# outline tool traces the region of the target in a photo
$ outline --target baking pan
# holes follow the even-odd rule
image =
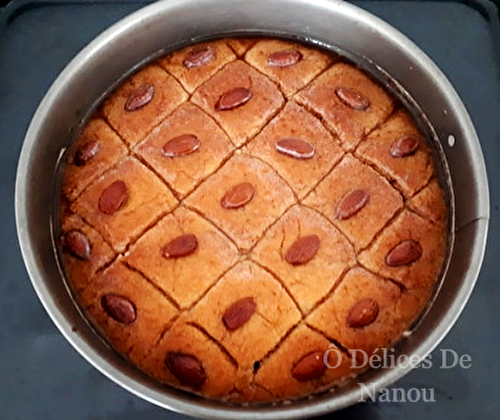
[[[61,75],[42,103],[28,132],[19,163],[16,206],[19,235],[26,263],[39,296],[58,327],[79,351],[101,370],[128,389],[159,404],[199,415],[255,416],[255,410],[251,413],[221,407],[180,396],[165,399],[165,391],[144,379],[118,359],[93,336],[76,312],[51,264],[54,256],[45,248],[48,232],[44,232],[44,210],[50,201],[50,182],[39,183],[43,179],[49,181],[47,168],[53,168],[60,150],[69,143],[72,132],[98,97],[127,70],[149,55],[168,45],[187,40],[193,27],[206,36],[225,28],[228,32],[259,28],[264,31],[281,32],[324,41],[332,39],[336,45],[381,64],[393,76],[400,81],[423,108],[442,140],[457,191],[457,242],[451,264],[451,281],[446,281],[442,293],[419,329],[400,349],[407,354],[427,354],[451,326],[463,307],[473,286],[482,257],[489,214],[488,193],[484,163],[474,130],[460,100],[441,73],[424,55],[392,29],[376,19],[349,5],[336,2],[291,2],[285,13],[281,9],[283,2],[253,2],[251,6],[236,1],[223,9],[210,7],[210,2],[201,2],[189,15],[189,25],[183,26],[181,17],[187,18],[184,8],[194,4],[189,1],[153,5],[107,32],[84,51]],[[277,408],[268,407],[259,411],[260,416],[295,416],[322,413],[355,402],[347,389],[343,389],[335,398]],[[374,372],[369,380],[378,386],[387,385],[405,373],[401,368],[381,374]],[[106,74],[96,75],[95,63],[106,65]],[[80,79],[77,85],[64,85],[74,76]],[[332,30],[331,18],[344,17]],[[172,34],[158,24],[161,15]],[[57,111],[49,120],[44,113],[51,109]],[[450,134],[455,140],[453,147],[446,147]],[[298,28],[295,21],[315,22]],[[75,325],[79,334],[70,331]],[[459,246],[459,239],[468,246]],[[114,50],[104,52],[111,45]]]

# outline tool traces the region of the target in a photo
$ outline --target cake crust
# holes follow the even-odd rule
[[[247,151],[252,155],[260,158],[270,165],[287,181],[299,198],[303,198],[341,158],[343,153],[337,142],[321,123],[318,119],[294,102],[288,102],[284,109],[247,145]],[[307,143],[312,146],[312,155],[302,158],[292,154],[285,154],[279,148],[279,142],[284,139],[297,139]]]
[[[108,122],[129,145],[135,145],[178,106],[187,99],[188,95],[177,81],[158,65],[152,64],[142,69],[130,78],[111,95],[102,106],[102,113]],[[146,87],[149,97],[144,97],[144,103],[134,109],[126,109],[128,101],[135,95],[140,95]]]
[[[305,86],[331,63],[336,57],[316,49],[308,48],[301,44],[272,39],[259,41],[245,54],[245,60],[267,76],[278,85],[286,97],[290,97]],[[276,59],[278,53],[282,56]],[[288,55],[288,57],[283,58],[283,55]],[[290,65],[291,62],[296,64]]]
[[[102,118],[93,118],[88,123],[76,142],[74,149],[67,160],[64,175],[62,189],[63,194],[70,200],[74,200],[86,187],[122,158],[127,155],[128,151],[126,146],[120,138],[108,124]]]
[[[344,148],[349,151],[354,149],[367,134],[390,115],[394,105],[392,100],[381,87],[374,83],[366,74],[352,66],[344,63],[338,63],[331,67],[317,78],[307,87],[297,94],[297,101],[320,115],[324,120],[329,128],[338,135]],[[339,89],[353,89],[351,96],[364,100],[359,107],[353,102],[350,106],[340,93]]]
[[[252,67],[242,61],[238,60],[229,64],[196,91],[193,95],[191,100],[216,120],[225,131],[236,146],[240,146],[246,142],[260,130],[276,113],[284,104],[283,96],[272,82]],[[217,105],[223,95],[239,88],[248,89],[251,93],[250,99],[243,104],[230,109],[222,110],[217,109]]]
[[[370,134],[360,145],[356,151],[356,154],[370,163],[376,165],[377,169],[384,174],[390,179],[408,196],[412,196],[419,190],[426,185],[434,172],[431,152],[429,146],[423,141],[420,133],[408,114],[403,111],[397,111],[384,125]],[[418,137],[418,148],[412,153],[405,156],[392,156],[391,149],[397,141],[406,136],[414,136]]]
[[[72,211],[79,214],[93,226],[116,251],[123,252],[131,240],[135,240],[147,227],[164,213],[173,209],[177,202],[170,189],[161,182],[156,175],[150,171],[134,157],[126,157],[113,168],[104,174],[91,184],[71,206]],[[122,193],[122,205],[111,213],[101,207],[103,194],[118,182],[123,183],[124,187]]]
[[[228,137],[213,120],[197,107],[191,104],[183,104],[151,133],[135,148],[135,152],[151,166],[179,196],[183,197],[193,190],[199,183],[218,169],[234,148]],[[185,153],[175,155],[175,151],[169,154],[165,152],[165,145],[174,141],[182,136],[194,136],[199,144],[190,149]]]
[[[369,166],[363,164],[348,153],[342,160],[320,183],[310,195],[304,200],[305,204],[314,208],[326,215],[331,222],[348,237],[358,251],[367,246],[375,236],[387,223],[403,205],[403,199],[399,192],[393,188],[389,182]],[[356,190],[365,192],[367,199],[360,209],[346,217],[339,213],[341,204],[346,195]]]
[[[103,332],[114,347],[135,363],[139,363],[155,345],[161,334],[177,314],[176,308],[154,287],[142,276],[126,267],[121,261],[117,261],[93,280],[81,294],[81,303],[89,314],[97,328]],[[133,313],[129,319],[122,318],[124,310],[113,312],[112,306],[105,304],[105,298],[110,296],[128,301],[133,309]]]

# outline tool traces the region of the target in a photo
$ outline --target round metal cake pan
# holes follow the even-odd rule
[[[146,58],[202,37],[213,37],[237,33],[260,33],[291,36],[336,46],[381,68],[406,90],[419,105],[436,131],[450,169],[451,181],[455,191],[455,243],[451,251],[448,271],[434,302],[416,329],[397,346],[397,353],[425,357],[437,346],[458,318],[470,295],[478,276],[485,249],[489,217],[489,194],[484,160],[474,127],[460,98],[438,67],[414,44],[391,26],[365,11],[346,2],[321,0],[169,0],[150,5],[120,21],[97,38],[76,56],[57,78],[39,106],[26,135],[18,164],[15,198],[17,231],[24,260],[33,285],[44,307],[61,332],[80,354],[105,375],[131,392],[157,405],[194,416],[216,418],[294,418],[318,415],[344,408],[360,401],[360,390],[356,380],[333,392],[286,404],[245,406],[210,401],[162,386],[135,369],[106,345],[87,324],[73,302],[59,271],[52,243],[50,221],[54,192],[55,169],[62,150],[68,146],[76,128],[103,94],[124,75]],[[389,386],[408,372],[410,367],[395,367],[371,371],[359,378],[366,385],[378,389]]]

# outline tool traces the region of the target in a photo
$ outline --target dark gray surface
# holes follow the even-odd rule
[[[0,339],[2,354],[0,365],[0,419],[135,419],[141,417],[149,419],[181,419],[188,418],[156,407],[133,396],[105,378],[82,359],[59,334],[39,303],[24,268],[17,243],[14,222],[14,188],[16,164],[25,131],[39,102],[55,77],[76,53],[106,27],[142,5],[136,2],[123,2],[41,3],[33,2],[23,9],[14,1],[9,9],[18,11],[0,30],[0,217],[3,235],[0,244]],[[441,67],[461,96],[475,124],[485,154],[491,190],[492,216],[488,249],[479,282],[469,303],[453,330],[433,354],[433,369],[416,369],[396,385],[405,388],[435,388],[437,403],[363,403],[336,414],[338,419],[393,419],[444,419],[497,418],[500,369],[497,357],[499,321],[494,312],[500,293],[494,256],[499,254],[500,145],[500,52],[494,49],[493,34],[499,23],[471,7],[457,2],[378,2],[365,0],[355,2],[389,22],[411,38]],[[440,369],[440,350],[446,348],[471,356],[473,360],[471,369]],[[486,12],[497,12],[491,6]]]

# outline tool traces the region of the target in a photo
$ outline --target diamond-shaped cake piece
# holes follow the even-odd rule
[[[72,275],[67,277],[72,288],[77,291],[84,289],[95,275],[97,271],[114,258],[115,253],[107,243],[102,238],[97,231],[92,228],[87,224],[77,215],[72,215],[64,219],[60,240],[62,248],[62,256],[66,271]]]
[[[291,397],[295,395],[302,395],[321,390],[321,388],[349,374],[351,370],[351,359],[323,336],[305,325],[301,325],[290,334],[280,345],[276,351],[263,361],[256,374],[255,383],[270,391],[277,398]],[[303,367],[307,365],[308,369]]]
[[[248,145],[248,152],[262,159],[271,165],[290,185],[300,198],[307,194],[333,166],[337,163],[344,153],[338,144],[324,127],[319,120],[297,104],[290,102],[285,107]],[[280,142],[285,142],[289,139],[303,141],[311,149],[300,155],[301,149],[291,147],[283,149]]]
[[[309,48],[302,44],[292,42],[283,40],[271,39],[258,41],[245,55],[245,60],[263,73],[270,77],[273,81],[279,85],[285,96],[289,97],[302,88],[329,65],[332,61],[332,55],[316,49]]]
[[[307,87],[296,95],[296,100],[300,103],[320,114],[329,128],[337,133],[345,150],[352,150],[361,140],[367,134],[391,114],[393,107],[393,101],[381,87],[374,82],[364,73],[352,66],[344,63],[339,63],[334,65],[316,79]]]
[[[131,248],[124,258],[127,263],[142,273],[174,300],[183,308],[187,307],[195,301],[232,265],[237,261],[238,255],[237,248],[213,225],[192,211],[180,207],[168,215],[142,236]],[[165,256],[164,249],[169,243],[184,235],[195,235],[197,246],[191,253],[174,257]]]
[[[342,234],[325,218],[313,210],[300,206],[294,206],[274,225],[268,231],[252,252],[252,259],[266,267],[281,279],[283,283],[297,302],[303,312],[307,312],[330,291],[345,269],[355,264],[355,257],[352,247]],[[314,243],[310,244],[306,243],[301,249],[297,249],[298,240],[315,235],[319,239]],[[294,259],[291,255],[295,244],[295,255],[308,255],[313,257],[306,261]],[[309,252],[312,246],[317,252]]]
[[[77,213],[100,233],[107,242],[111,244],[116,251],[123,252],[128,244],[138,238],[141,233],[153,222],[176,205],[177,201],[166,185],[152,172],[136,159],[132,157],[126,157],[113,168],[105,173],[86,189],[72,205],[72,210]]]
[[[128,153],[128,149],[119,137],[108,125],[102,118],[92,118],[78,138],[71,153],[68,157],[63,179],[62,188],[63,194],[71,201],[75,199],[83,190],[88,185],[105,171]]]
[[[181,317],[166,332],[156,346],[141,363],[140,367],[159,381],[169,384],[174,384],[191,392],[197,392],[209,397],[220,397],[225,396],[233,390],[236,379],[236,365],[213,340],[197,328],[185,322],[185,318]],[[187,371],[182,367],[187,363],[194,375],[182,374]]]
[[[403,200],[399,192],[392,187],[389,182],[369,166],[360,162],[351,155],[347,155],[334,169],[315,189],[304,201],[304,203],[320,211],[345,234],[358,250],[368,245],[374,237],[403,205]],[[353,196],[358,194],[359,198]]]
[[[189,103],[182,105],[169,117],[149,134],[143,142],[136,147],[135,151],[144,158],[167,183],[173,189],[180,195],[184,196],[209,175],[215,171],[234,147],[226,135],[211,118],[197,107]]]
[[[217,172],[205,181],[185,200],[185,204],[195,208],[219,227],[236,243],[238,247],[245,250],[251,248],[262,235],[265,230],[293,204],[295,200],[292,190],[275,172],[272,168],[258,159],[242,154],[236,154]]]
[[[411,209],[421,216],[430,220],[435,223],[443,223],[446,221],[447,213],[447,208],[443,192],[436,177],[430,181],[430,182],[427,186],[409,200],[408,205]]]
[[[206,81],[227,63],[237,58],[224,40],[201,43],[178,50],[158,60],[159,64],[180,81],[186,90],[191,93],[198,87]]]
[[[206,112],[213,116],[226,132],[234,144],[238,146],[244,143],[258,132],[274,115],[283,104],[284,100],[276,85],[267,78],[247,64],[238,60],[227,65],[197,90],[192,97],[192,101],[203,108]]]
[[[227,44],[234,52],[238,57],[242,56],[257,42],[257,38],[249,38],[240,37],[236,38],[232,38],[224,40]]]
[[[81,302],[93,322],[99,330],[105,334],[108,340],[117,351],[123,353],[135,363],[140,362],[149,351],[157,342],[168,324],[176,316],[177,311],[167,298],[139,274],[129,269],[118,260],[96,278],[81,294]]]
[[[189,320],[200,326],[219,342],[238,361],[240,370],[253,369],[253,365],[262,358],[273,348],[292,326],[302,319],[300,313],[293,301],[282,286],[272,275],[252,262],[244,261],[229,270],[192,310],[189,315]],[[244,311],[248,316],[243,322],[233,321],[238,315]]]
[[[110,124],[127,143],[133,146],[139,142],[157,125],[173,111],[179,105],[189,97],[176,80],[160,67],[153,64],[144,68],[127,80],[109,97],[103,105],[103,113]]]
[[[398,281],[411,292],[415,290],[423,301],[428,298],[441,271],[447,246],[445,228],[445,224],[435,224],[428,220],[424,219],[412,212],[404,210],[380,235],[370,248],[362,252],[359,256],[359,262],[370,270],[383,276]]]
[[[427,183],[433,174],[433,159],[431,150],[406,111],[399,110],[388,121],[379,128],[371,133],[359,146],[355,153],[373,164],[383,173],[396,183],[406,196],[410,197]],[[405,156],[393,156],[398,141],[402,141],[406,137],[411,137],[418,141],[418,148]]]
[[[363,360],[363,351],[369,356],[375,349],[390,346],[399,337],[421,310],[421,306],[411,294],[402,292],[399,287],[388,280],[383,279],[361,268],[357,267],[347,273],[338,287],[328,299],[317,308],[306,320],[309,325],[323,332],[330,338],[335,340],[343,346],[351,350],[356,350],[352,354],[359,362]]]

